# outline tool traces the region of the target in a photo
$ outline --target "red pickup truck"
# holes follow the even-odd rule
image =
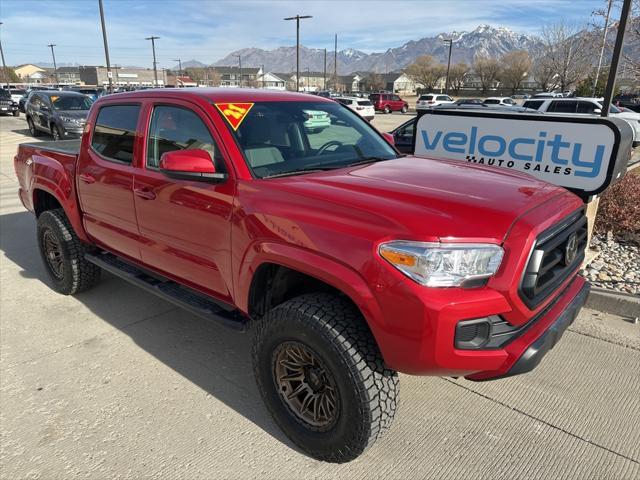
[[[81,141],[21,144],[14,162],[24,206],[35,214],[39,249],[53,287],[62,294],[74,294],[95,286],[104,269],[203,317],[237,329],[254,331],[253,365],[258,387],[271,414],[287,435],[310,456],[340,463],[356,458],[391,425],[398,401],[398,372],[489,380],[532,370],[578,314],[588,292],[588,284],[577,273],[585,251],[587,225],[582,202],[568,191],[517,173],[491,167],[400,155],[384,136],[348,108],[330,100],[301,94],[235,89],[165,89],[105,96],[92,105]],[[312,122],[319,114],[332,120],[326,128],[315,129]]]

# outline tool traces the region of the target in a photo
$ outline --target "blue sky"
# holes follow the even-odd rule
[[[561,19],[576,24],[587,24],[593,10],[603,6],[605,0],[374,0],[274,1],[264,0],[104,0],[112,64],[151,66],[151,45],[143,39],[153,34],[162,37],[156,42],[159,67],[170,67],[176,64],[175,59],[188,60],[194,58],[209,64],[237,49],[247,47],[271,48],[295,44],[295,24],[281,19],[298,13],[315,17],[301,22],[301,43],[309,47],[332,49],[334,32],[339,35],[339,49],[350,48],[371,52],[399,46],[409,40],[455,30],[470,30],[483,23],[510,28],[523,33],[539,33],[542,26]],[[2,0],[0,10],[1,34],[6,60],[9,65],[34,62],[50,61],[49,43],[55,43],[57,63],[105,64],[97,0]]]

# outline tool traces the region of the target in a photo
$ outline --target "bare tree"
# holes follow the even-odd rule
[[[499,79],[500,73],[501,72],[500,63],[494,58],[480,55],[475,58],[473,68],[480,81],[482,88],[482,93],[484,93],[493,86],[494,82]]]
[[[470,67],[464,63],[458,63],[451,66],[449,75],[449,79],[450,85],[453,89],[456,95],[464,85],[466,77],[470,71]]]
[[[504,54],[501,59],[502,69],[501,79],[505,83],[512,89],[512,93],[515,94],[520,87],[524,79],[531,70],[532,62],[528,53],[523,50],[518,51],[514,51]]]
[[[533,71],[536,82],[544,92],[548,92],[558,87],[555,79],[556,73],[548,58],[544,56],[541,56],[534,61]]]
[[[581,34],[581,30],[574,26],[561,21],[561,22],[543,27],[541,39],[543,48],[541,56],[544,60],[555,73],[558,86],[563,91],[574,86],[588,74],[590,69],[584,67],[591,64],[592,50],[590,43],[591,35]]]
[[[371,73],[366,77],[364,82],[366,88],[370,91],[377,91],[382,90],[386,87],[386,83],[384,78],[382,74],[376,73]]]
[[[417,58],[414,63],[408,66],[405,71],[408,77],[416,83],[424,86],[427,90],[431,91],[435,89],[446,74],[446,67],[439,63],[437,63],[433,57],[428,55],[424,55]]]

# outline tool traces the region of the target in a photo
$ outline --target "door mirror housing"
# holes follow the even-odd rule
[[[595,108],[593,111],[594,114],[601,114],[602,112],[603,111],[599,108]]]
[[[215,183],[225,180],[227,176],[226,174],[217,172],[210,155],[207,151],[200,149],[192,149],[190,150],[177,150],[164,153],[161,158],[159,167],[161,172],[168,177],[179,180],[185,180]]]
[[[382,135],[385,139],[391,146],[395,146],[395,139],[393,134],[384,132]]]

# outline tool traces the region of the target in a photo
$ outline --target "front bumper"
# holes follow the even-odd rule
[[[76,138],[81,137],[83,132],[83,128],[82,126],[76,127],[77,126],[69,127],[62,125],[62,133],[65,139],[66,138]]]
[[[571,325],[586,302],[590,289],[590,285],[585,283],[574,298],[564,309],[551,325],[538,339],[534,341],[505,373],[501,373],[501,371],[491,372],[485,372],[475,375],[468,376],[467,379],[480,381],[498,379],[529,372],[535,368],[540,363],[542,359],[558,342],[567,328]]]

